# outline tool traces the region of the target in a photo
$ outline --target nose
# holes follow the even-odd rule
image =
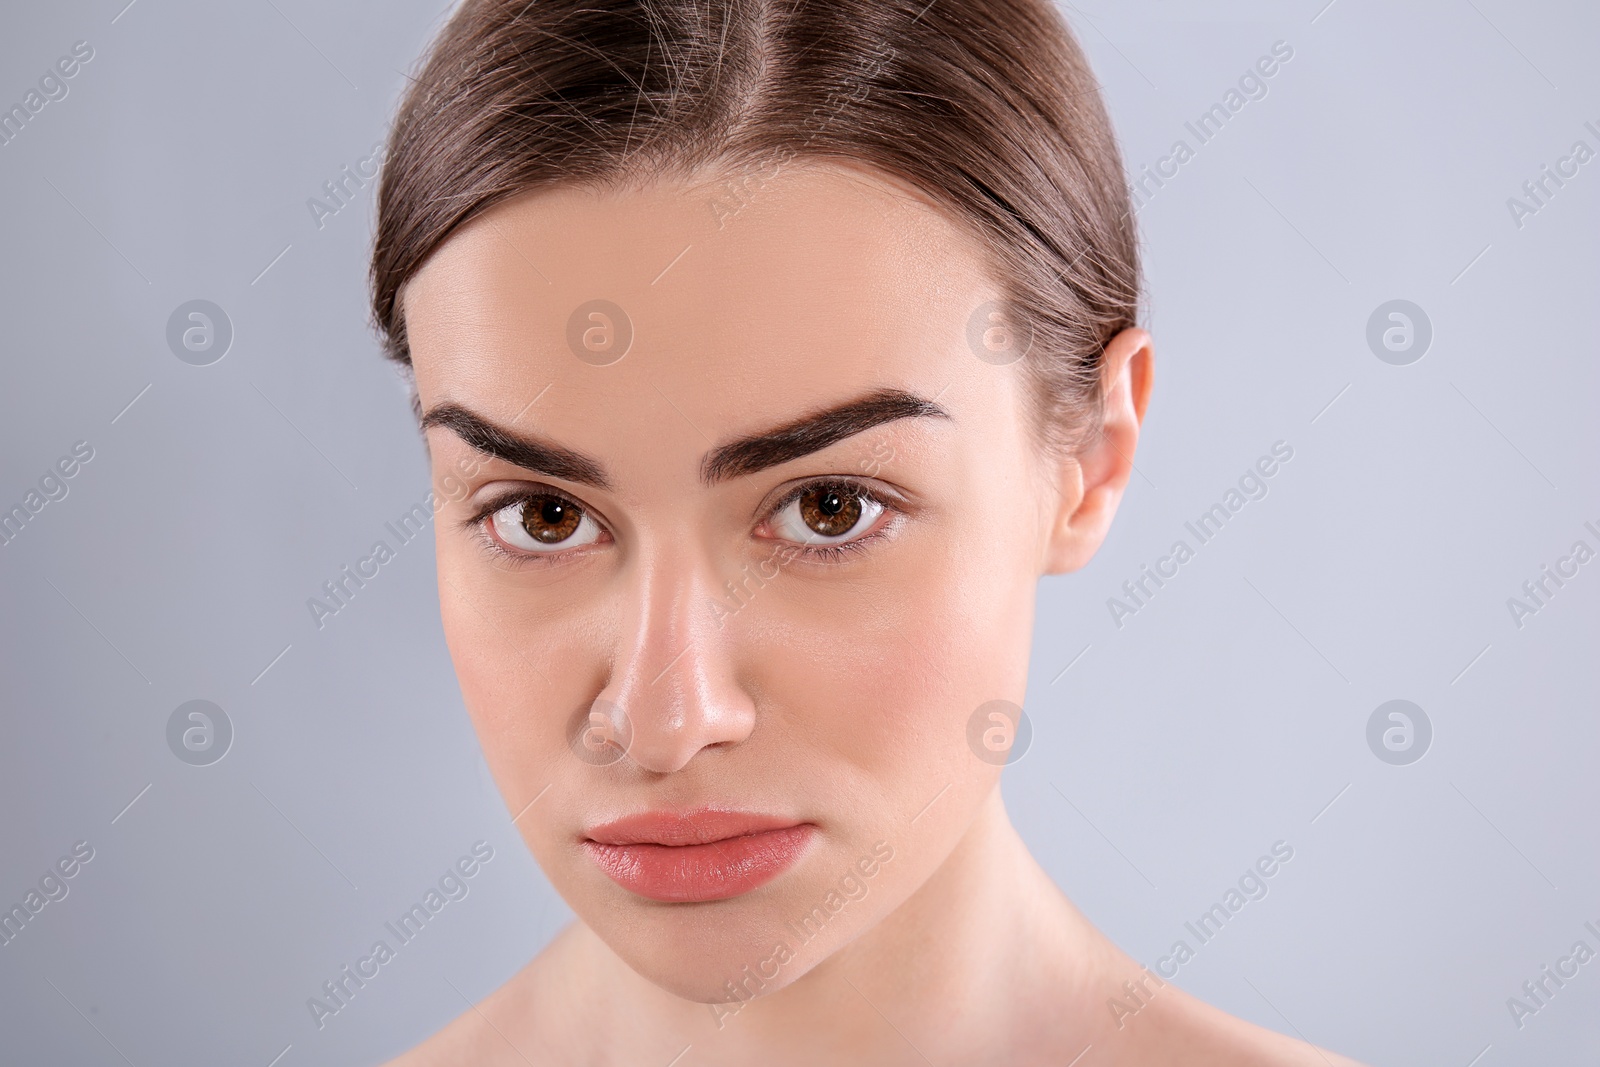
[[[737,680],[731,632],[717,626],[713,602],[714,577],[712,564],[683,552],[670,552],[639,560],[632,573],[622,577],[618,593],[620,625],[616,631],[610,679],[594,703],[598,707],[620,708],[629,734],[626,749],[628,760],[643,770],[663,775],[681,770],[701,751],[713,746],[738,744],[750,735],[755,725],[754,701]]]

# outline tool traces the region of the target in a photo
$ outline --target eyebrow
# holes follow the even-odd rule
[[[949,412],[935,402],[898,389],[881,389],[855,400],[803,415],[782,426],[738,439],[715,448],[703,458],[700,479],[707,485],[757,472],[808,455],[882,424],[909,418],[950,418]]]
[[[421,419],[421,428],[440,426],[450,430],[478,452],[498,458],[529,471],[609,491],[612,487],[601,464],[591,457],[537,438],[512,432],[458,404],[446,402],[428,411]]]
[[[713,448],[701,461],[700,479],[707,486],[751,474],[809,455],[879,425],[908,418],[950,418],[948,411],[935,402],[900,389],[880,389],[858,399],[803,415],[779,427],[742,437]],[[513,432],[458,404],[446,402],[428,411],[420,422],[424,429],[437,425],[449,429],[475,450],[537,473],[609,491],[613,487],[603,465],[593,457],[529,435]]]

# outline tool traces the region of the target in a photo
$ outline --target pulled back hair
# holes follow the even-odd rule
[[[730,179],[709,210],[731,214],[744,188],[794,160],[839,161],[881,170],[920,189],[981,241],[1013,329],[1029,339],[1022,367],[1032,386],[1036,427],[1045,446],[1071,452],[1099,425],[1101,353],[1114,334],[1138,323],[1140,281],[1136,228],[1116,142],[1088,64],[1051,0],[465,0],[435,41],[396,115],[382,176],[371,270],[373,312],[390,358],[410,366],[401,294],[404,285],[457,228],[495,204],[535,189],[562,184],[620,187],[670,174],[724,173]]]

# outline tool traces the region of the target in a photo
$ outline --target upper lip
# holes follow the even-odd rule
[[[589,828],[584,835],[585,839],[603,845],[624,845],[647,844],[671,846],[701,845],[800,825],[805,821],[789,817],[718,809],[703,808],[689,811],[647,811],[629,815]]]

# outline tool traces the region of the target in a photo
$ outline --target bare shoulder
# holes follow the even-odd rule
[[[1234,1017],[1170,985],[1162,987],[1147,1005],[1151,1009],[1129,1018],[1118,1037],[1126,1035],[1139,1050],[1126,1058],[1109,1057],[1105,1063],[1155,1063],[1182,1062],[1191,1067],[1365,1067],[1357,1061]]]
[[[383,1065],[387,1067],[460,1067],[463,1063],[481,1067],[524,1067],[530,1063],[556,1062],[551,1056],[549,1027],[560,1013],[559,998],[552,996],[571,950],[573,931],[570,927],[555,938],[534,960],[482,1001],[470,1007],[426,1041]]]

